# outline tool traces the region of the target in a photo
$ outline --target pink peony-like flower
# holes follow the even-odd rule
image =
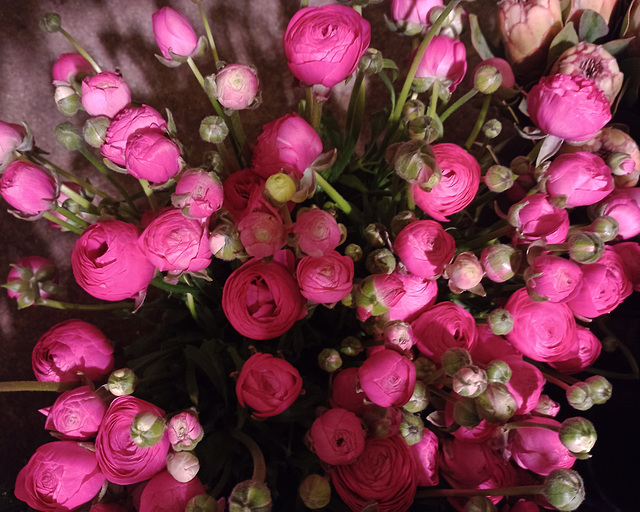
[[[548,363],[555,369],[568,374],[578,373],[594,363],[600,355],[602,349],[602,345],[599,339],[587,328],[578,325],[576,331],[576,342],[573,349],[564,360],[555,361]]]
[[[28,216],[36,215],[54,208],[49,203],[55,203],[58,193],[55,179],[48,171],[29,162],[17,160],[7,166],[0,178],[0,195],[21,214]]]
[[[517,229],[521,237],[528,241],[532,241],[545,237],[548,244],[555,244],[565,242],[569,228],[569,220],[567,211],[550,203],[547,195],[540,193],[536,193],[527,196],[510,208],[508,213],[509,223]]]
[[[236,395],[241,406],[251,408],[256,417],[271,417],[282,413],[294,403],[302,389],[302,379],[297,369],[285,360],[274,357],[270,354],[262,353],[256,353],[245,362],[241,370],[236,383]]]
[[[367,505],[375,502],[379,512],[406,512],[413,502],[417,488],[417,481],[415,463],[407,445],[403,438],[397,435],[387,437],[366,439],[365,448],[360,458],[352,464],[337,466],[332,473],[332,482],[340,497],[351,510],[364,510]]]
[[[46,409],[47,418],[45,424],[45,429],[55,431],[62,435],[62,439],[86,440],[96,434],[106,411],[107,407],[103,400],[88,386],[82,386],[75,389],[67,391],[61,394],[50,408]]]
[[[196,412],[192,410],[188,410],[177,414],[170,419],[167,426],[167,435],[174,451],[193,450],[198,442],[202,439],[204,433]]]
[[[342,236],[342,232],[337,222],[333,216],[326,211],[315,208],[301,212],[292,227],[292,232],[296,237],[297,244],[303,252],[310,256],[318,257],[333,251],[339,244]]]
[[[220,104],[228,109],[235,110],[243,110],[253,103],[257,95],[259,82],[258,77],[254,69],[249,66],[240,64],[232,64],[226,66],[215,75],[216,92],[216,96]]]
[[[240,222],[244,217],[256,209],[259,209],[263,198],[263,194],[265,179],[255,173],[250,169],[244,169],[233,173],[223,182],[224,200],[223,205],[231,214],[236,222]]]
[[[26,503],[31,507],[42,512],[56,512],[73,510],[93,499],[98,493],[105,482],[105,477],[101,472],[98,466],[95,453],[86,445],[70,441],[58,441],[45,444],[39,447],[22,470],[18,474],[15,485],[15,494],[17,498]]]
[[[298,178],[302,177],[305,169],[309,167],[322,152],[322,141],[313,128],[302,118],[295,113],[286,115],[263,126],[263,132],[258,136],[256,145],[254,149],[252,163],[254,172],[265,179],[272,175],[283,171]]]
[[[358,382],[358,368],[353,367],[340,370],[332,375],[331,386],[331,396],[329,400],[331,407],[345,409],[355,413],[357,416],[362,416],[368,406],[365,402],[366,396],[359,387]]]
[[[180,151],[177,145],[155,128],[148,128],[137,131],[129,136],[126,143],[124,156],[127,170],[131,175],[138,179],[143,179],[153,183],[164,183],[177,174],[181,167]]]
[[[432,306],[436,300],[438,289],[436,280],[418,276],[397,267],[391,275],[399,279],[403,285],[405,293],[394,305],[389,307],[386,315],[390,321],[394,321],[399,320],[407,322],[411,322],[420,314]]]
[[[579,288],[582,280],[582,271],[578,265],[572,261],[552,254],[543,254],[535,258],[524,274],[528,293],[535,300],[547,300],[551,302],[567,302]]]
[[[504,356],[500,359],[508,364],[512,372],[512,376],[506,384],[509,391],[513,396],[516,402],[517,408],[514,414],[518,415],[527,413],[533,410],[536,406],[539,400],[545,381],[541,371],[535,366],[523,360],[521,356]]]
[[[430,11],[435,7],[443,7],[443,0],[392,0],[390,8],[392,17],[396,22],[401,21],[427,26],[431,26]]]
[[[63,53],[58,58],[54,64],[52,70],[53,85],[58,85],[59,82],[63,82],[68,84],[72,82],[77,78],[83,78],[83,75],[91,75],[94,71],[90,63],[79,53]]]
[[[179,482],[167,471],[162,471],[154,476],[145,486],[140,497],[140,506],[137,512],[170,512],[183,511],[191,499],[206,492],[200,480],[196,477],[185,483]]]
[[[121,76],[113,72],[105,71],[93,76],[88,77],[83,80],[81,90],[81,97],[82,105],[89,115],[94,116],[104,116],[112,118],[121,110],[131,103],[131,92],[126,82]]]
[[[223,201],[223,188],[219,178],[216,174],[199,169],[190,169],[182,174],[171,197],[173,206],[181,210],[185,216],[202,220],[208,218],[222,207]]]
[[[81,381],[83,377],[93,381],[99,381],[112,370],[114,362],[112,345],[102,332],[96,326],[80,320],[68,320],[57,324],[42,335],[34,347],[32,354],[32,367],[37,380],[43,382],[51,381],[56,382],[74,382]]]
[[[328,464],[335,465],[352,464],[362,453],[365,446],[365,433],[361,421],[354,413],[344,409],[334,408],[328,410],[314,421],[308,435],[311,448],[322,461]]]
[[[164,58],[169,60],[173,60],[172,54],[181,57],[189,57],[194,53],[198,45],[198,37],[188,21],[184,16],[173,9],[169,7],[164,7],[154,13],[152,17],[153,30],[156,42]]]
[[[115,398],[107,410],[97,435],[95,446],[96,455],[100,468],[110,482],[115,484],[126,485],[137,483],[147,480],[163,470],[166,465],[166,457],[171,446],[166,432],[156,444],[146,447],[140,447],[133,440],[131,434],[131,427],[136,416],[141,413],[150,413],[161,417],[165,414],[163,410],[148,402],[129,395]]]
[[[298,79],[309,84],[320,84],[326,87],[331,87],[342,81],[354,72],[360,59],[370,45],[371,29],[369,24],[359,13],[348,7],[340,5],[326,5],[321,7],[308,7],[298,10],[288,24],[283,41],[289,68]]]
[[[263,258],[271,256],[284,247],[286,240],[285,228],[281,217],[275,212],[271,213],[262,211],[254,211],[245,216],[238,224],[238,228],[240,232],[240,239],[247,253],[251,256],[259,258]]]
[[[117,220],[106,220],[90,226],[77,241],[71,256],[72,269],[76,282],[90,295],[103,300],[116,301],[133,297],[145,291],[154,275],[155,270],[138,246],[137,242],[139,235],[138,229],[131,224]]]
[[[618,237],[624,240],[630,239],[640,234],[640,198],[632,194],[633,188],[624,188],[615,190],[594,207],[596,215],[605,216],[609,216],[615,219],[618,224]]]
[[[454,92],[457,86],[463,79],[467,69],[466,52],[464,44],[460,40],[444,35],[437,35],[429,43],[416,71],[415,78],[424,82],[424,86],[421,89],[429,88],[434,81],[438,80],[450,93]]]
[[[422,439],[409,447],[410,452],[415,464],[416,470],[416,481],[418,486],[434,486],[439,484],[439,476],[438,474],[440,454],[438,448],[439,444],[437,436],[430,430],[424,427]]]
[[[353,287],[354,265],[352,258],[340,255],[336,250],[322,256],[316,257],[308,256],[301,259],[298,264],[296,272],[301,294],[309,300],[323,304],[330,304],[340,301],[350,293]]]
[[[7,123],[0,120],[0,171],[14,159],[14,151],[18,150],[26,137],[26,132],[23,126],[12,123]]]
[[[546,133],[569,141],[576,142],[586,141],[594,137],[611,119],[609,102],[604,94],[591,79],[582,77],[562,74],[542,77],[538,83],[531,90],[527,96],[527,111],[533,123]]]
[[[632,284],[634,291],[640,291],[640,245],[636,242],[624,242],[613,245],[613,249],[621,258],[623,267],[625,274]]]
[[[412,395],[415,387],[416,373],[414,365],[411,361],[394,350],[383,349],[367,358],[359,369],[358,376],[361,387],[369,400],[382,407],[402,406],[408,402]]]
[[[442,274],[445,265],[451,261],[455,253],[455,243],[453,237],[445,231],[439,223],[429,220],[423,220],[410,223],[397,236],[394,243],[394,250],[405,267],[412,273],[418,276],[428,278],[436,278]]]

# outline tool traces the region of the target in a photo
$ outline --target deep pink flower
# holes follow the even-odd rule
[[[0,120],[0,170],[14,159],[14,151],[20,147],[26,135],[24,127],[13,123],[7,123]]]
[[[418,486],[433,486],[438,485],[439,481],[439,475],[438,475],[440,455],[438,450],[439,444],[437,436],[428,428],[424,428],[422,439],[409,447],[410,452],[415,464],[416,470],[416,481]]]
[[[535,366],[523,360],[521,356],[502,356],[501,359],[508,364],[512,372],[512,376],[506,384],[509,391],[513,396],[517,404],[517,408],[514,414],[525,414],[533,410],[536,406],[539,400],[545,381],[541,371]]]
[[[368,406],[365,402],[366,396],[358,386],[358,368],[350,367],[341,370],[332,375],[331,388],[331,398],[329,399],[331,407],[346,409],[360,416],[364,413]]]
[[[370,401],[382,407],[397,406],[402,406],[408,402],[412,395],[415,387],[416,372],[413,363],[406,357],[393,350],[380,350],[366,359],[360,368],[358,374],[360,385]]]
[[[634,291],[640,291],[640,245],[636,242],[623,242],[612,246],[616,253],[621,257],[623,267],[625,274],[632,284]]]
[[[55,431],[62,435],[62,439],[87,440],[96,434],[106,411],[107,407],[103,400],[88,386],[83,386],[67,391],[61,394],[50,408],[45,409],[47,417],[45,424],[45,429]]]
[[[165,470],[157,474],[145,485],[140,498],[140,503],[139,512],[170,512],[181,511],[185,509],[189,501],[194,497],[206,493],[205,489],[200,480],[196,477],[185,483],[177,481],[169,472]]]
[[[391,275],[392,275],[400,280],[404,288],[405,293],[394,305],[390,307],[385,315],[391,321],[399,320],[407,322],[411,322],[420,314],[432,306],[436,300],[438,289],[436,280],[418,276],[397,267]]]
[[[568,354],[566,359],[557,361],[549,362],[550,366],[564,373],[572,374],[577,373],[592,365],[600,355],[602,348],[602,344],[598,338],[587,328],[578,325],[576,331],[576,342],[572,351]]]
[[[224,197],[224,201],[223,205],[232,215],[236,223],[240,222],[244,217],[256,209],[259,209],[262,201],[265,179],[255,173],[250,169],[244,169],[233,173],[223,182]]]
[[[326,211],[315,208],[300,213],[292,227],[292,232],[296,237],[297,244],[303,252],[310,256],[321,256],[334,250],[339,244],[342,236],[342,232],[337,222],[333,216]]]
[[[453,237],[445,231],[439,223],[431,220],[421,220],[410,223],[397,236],[394,243],[394,250],[405,267],[413,274],[427,278],[435,278],[441,275],[445,265],[451,261],[455,253],[455,243]]]
[[[104,116],[112,118],[121,110],[131,103],[131,92],[127,84],[122,77],[113,72],[105,71],[93,76],[88,77],[83,80],[81,90],[81,97],[82,105],[89,115],[94,116]]]
[[[79,53],[64,53],[59,56],[52,69],[52,76],[54,85],[58,85],[59,82],[71,83],[76,77],[80,78],[84,75],[90,75],[94,72],[90,63]]]
[[[567,302],[579,288],[582,280],[582,271],[579,265],[567,259],[551,254],[544,254],[535,258],[524,274],[527,289],[530,296],[536,300],[547,300],[551,302]]]
[[[156,42],[164,58],[173,61],[172,54],[183,57],[187,57],[192,55],[196,49],[198,44],[198,37],[186,18],[181,14],[169,7],[164,7],[154,13],[152,17],[153,30]]]
[[[153,183],[164,183],[177,174],[181,167],[180,151],[177,145],[154,127],[137,131],[129,136],[126,143],[124,156],[127,170],[131,175],[138,179],[143,179]]]
[[[254,211],[245,216],[237,225],[240,232],[240,239],[247,253],[251,256],[259,258],[263,258],[271,256],[284,247],[286,240],[285,228],[281,217],[274,212],[270,213],[262,211]]]
[[[188,410],[177,414],[170,419],[167,425],[167,434],[172,447],[175,451],[192,450],[202,438],[204,433],[196,412],[192,410]]]
[[[354,413],[344,409],[334,408],[328,410],[314,421],[308,435],[311,448],[322,461],[328,464],[335,465],[351,464],[362,454],[365,444],[365,433],[361,421]]]
[[[48,171],[29,162],[17,160],[7,166],[0,178],[0,195],[19,212],[27,216],[37,215],[53,208],[49,203],[55,203],[58,192],[55,179]]]
[[[430,12],[434,7],[443,7],[443,0],[392,0],[390,8],[392,17],[396,22],[400,21],[413,23],[415,24],[429,26],[431,25]]]
[[[540,193],[536,193],[527,196],[510,208],[508,215],[510,224],[518,230],[520,236],[529,242],[544,237],[549,244],[555,244],[564,242],[569,231],[569,220],[567,211],[550,203],[547,195]]]
[[[323,304],[330,304],[340,301],[350,293],[353,287],[354,267],[353,260],[347,256],[342,256],[335,250],[322,256],[316,257],[308,256],[301,259],[298,264],[296,272],[301,294],[309,300]]]
[[[609,216],[615,219],[618,224],[618,238],[625,240],[630,239],[640,234],[640,199],[632,193],[635,188],[625,188],[621,189],[616,189],[595,206],[596,215]]]
[[[424,79],[427,83],[428,88],[436,79],[451,93],[455,90],[457,86],[463,79],[467,69],[466,51],[464,45],[460,40],[444,35],[437,35],[430,42],[419,64],[415,75],[416,79]]]
[[[254,100],[258,92],[259,81],[256,72],[251,67],[240,64],[232,64],[226,66],[215,75],[216,92],[216,96],[220,104],[227,109],[236,110],[241,110],[247,108]]]
[[[491,327],[487,324],[481,324],[476,326],[477,334],[476,342],[470,352],[473,361],[478,363],[487,364],[496,359],[503,359],[509,356],[522,354],[517,350],[502,336],[496,335],[491,331]]]
[[[189,169],[181,175],[171,199],[174,207],[180,209],[185,216],[198,219],[207,219],[222,207],[223,199],[223,188],[219,178],[213,173],[207,172],[202,169]]]

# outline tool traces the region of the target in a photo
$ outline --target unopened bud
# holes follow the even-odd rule
[[[71,87],[67,85],[61,85],[56,87],[54,95],[54,100],[58,109],[63,115],[72,116],[78,112],[80,105],[79,97],[75,90]]]
[[[213,144],[222,143],[229,133],[229,129],[225,122],[221,117],[215,116],[208,116],[202,120],[199,131],[201,138],[205,141]]]
[[[452,377],[453,381],[452,385],[453,391],[464,397],[475,398],[485,391],[488,383],[487,373],[482,369],[475,365],[469,365],[458,370]]]
[[[420,412],[425,409],[429,403],[426,391],[426,385],[420,380],[416,380],[415,387],[412,395],[410,399],[403,407],[406,411],[412,413],[416,413]]]
[[[229,512],[270,512],[272,509],[272,501],[270,491],[266,484],[253,480],[247,480],[236,485],[233,489],[229,498]]]
[[[499,136],[502,130],[502,124],[499,120],[495,119],[491,119],[486,121],[482,127],[482,133],[489,139],[493,139]]]
[[[392,233],[394,237],[398,235],[402,229],[414,221],[418,220],[414,212],[407,210],[399,213],[392,218],[390,225]]]
[[[190,499],[185,508],[185,512],[223,512],[219,510],[218,503],[213,497],[206,494],[201,494],[194,497]]]
[[[487,186],[492,192],[501,193],[511,188],[515,181],[516,176],[510,168],[499,165],[494,165],[488,169],[484,177],[484,181]]]
[[[107,384],[107,389],[115,396],[121,396],[130,395],[134,392],[138,380],[133,370],[126,368],[116,370],[110,374]]]
[[[516,400],[505,385],[500,383],[492,382],[488,384],[487,389],[476,399],[479,416],[490,422],[499,423],[505,422],[513,416],[517,408]]]
[[[488,65],[480,66],[475,73],[474,77],[474,88],[484,94],[492,94],[498,90],[502,82],[502,76],[500,72],[496,67]]]
[[[597,439],[597,433],[592,423],[585,418],[579,417],[565,419],[562,424],[559,431],[559,438],[563,445],[578,458],[586,458],[593,447]]]
[[[300,497],[307,508],[314,510],[323,508],[327,506],[331,499],[331,487],[328,478],[322,476],[317,474],[311,474],[306,477],[300,485],[299,490]]]
[[[511,162],[509,167],[516,175],[520,176],[530,174],[532,170],[532,164],[530,160],[525,156],[519,156],[514,158]]]
[[[585,496],[584,484],[582,479],[576,471],[569,469],[553,469],[545,479],[544,484],[543,495],[549,503],[559,511],[571,511],[576,510],[583,501]]]
[[[611,167],[613,175],[622,176],[627,175],[634,171],[635,167],[635,162],[628,153],[617,152],[613,152],[607,159],[607,164]]]
[[[291,200],[296,190],[296,185],[292,178],[290,178],[286,173],[278,173],[270,176],[265,183],[265,190],[276,203],[283,204]]]
[[[56,13],[46,13],[41,17],[39,24],[40,28],[45,32],[52,33],[59,31],[61,27],[61,17]]]
[[[568,240],[569,248],[569,255],[572,260],[578,263],[585,264],[596,263],[604,253],[605,249],[604,242],[600,237],[593,233],[584,232],[573,236]]]
[[[567,400],[570,406],[578,410],[584,411],[590,409],[594,403],[590,391],[590,386],[584,382],[579,382],[569,387],[566,391]]]
[[[492,310],[487,317],[487,322],[493,334],[498,335],[507,335],[513,328],[514,322],[513,317],[508,310],[497,308]]]
[[[405,128],[410,139],[415,140],[423,140],[428,143],[432,143],[441,137],[443,133],[443,127],[442,123],[438,117],[432,117],[424,115],[422,116],[417,116],[406,123]]]
[[[341,367],[342,363],[341,359],[340,354],[337,350],[328,348],[322,350],[319,354],[317,359],[319,367],[327,372],[331,373],[337,370]]]
[[[358,70],[368,76],[376,75],[381,72],[384,66],[384,59],[381,52],[379,50],[372,48],[368,48],[361,58],[358,64]]]
[[[503,282],[512,278],[519,269],[522,259],[522,253],[507,245],[501,244],[496,244],[488,246],[482,251],[480,261],[485,271],[486,276],[491,280],[495,282]]]
[[[560,409],[560,405],[549,397],[548,395],[542,394],[539,399],[533,411],[545,416],[554,417],[557,415]]]
[[[456,424],[469,428],[474,428],[479,424],[481,420],[479,416],[475,401],[473,398],[460,398],[454,403],[453,410],[453,418]]]
[[[133,441],[140,447],[149,447],[154,445],[163,438],[165,430],[165,423],[163,418],[151,412],[144,412],[136,415],[132,424],[130,432]]]
[[[410,324],[402,321],[391,321],[384,327],[383,336],[385,342],[398,348],[403,351],[408,351],[415,345],[416,341]]]
[[[460,369],[471,364],[472,360],[470,354],[466,349],[459,347],[454,347],[445,351],[441,357],[441,362],[442,368],[446,375],[452,376]]]
[[[386,248],[373,250],[366,258],[365,265],[368,271],[373,274],[390,274],[395,270],[397,263],[395,256],[392,251]]]
[[[353,356],[357,355],[363,351],[362,343],[357,337],[353,336],[348,336],[342,340],[341,345],[340,352],[344,354],[349,356]]]
[[[364,232],[365,238],[370,245],[374,247],[383,247],[386,243],[387,237],[387,233],[386,229],[384,225],[379,223],[373,223],[366,226]]]
[[[613,240],[618,236],[619,230],[619,224],[612,216],[602,216],[595,219],[585,230],[594,233],[604,242],[608,242]]]
[[[497,510],[495,505],[488,497],[480,496],[475,496],[468,501],[465,505],[464,512],[496,512]]]
[[[500,360],[493,360],[487,365],[486,374],[487,372],[488,381],[491,382],[506,384],[510,379],[512,375],[512,371],[508,364],[504,361]]]
[[[210,249],[213,255],[217,258],[226,261],[242,258],[246,256],[245,250],[240,240],[240,234],[236,226],[230,222],[222,221],[215,225],[210,235],[209,239]]]
[[[57,142],[64,148],[70,151],[77,151],[83,146],[83,139],[78,128],[70,122],[64,122],[59,124],[55,127],[54,132]]]
[[[355,262],[359,262],[363,255],[363,250],[359,245],[351,243],[345,249],[345,255],[352,259]]]
[[[418,185],[423,189],[428,191],[437,185],[441,178],[441,171],[436,162],[434,153],[430,145],[422,140],[413,140],[405,143],[399,143],[390,147],[385,157],[389,163],[393,165],[395,173],[403,179],[412,184]]]
[[[480,282],[485,274],[481,264],[476,255],[468,251],[458,254],[453,262],[445,266],[444,277],[449,279],[448,286],[453,293],[458,294],[468,291],[484,297],[486,293]]]
[[[185,483],[193,480],[199,471],[200,467],[199,460],[193,452],[180,451],[182,452],[170,452],[167,456],[167,471],[179,482]]]
[[[403,420],[400,426],[400,433],[409,447],[421,441],[424,434],[424,424],[420,416],[408,413],[403,415]]]
[[[420,116],[423,116],[425,112],[425,104],[421,101],[417,99],[407,101],[403,107],[402,114],[403,118],[405,122],[409,122],[410,120]]]
[[[431,376],[437,372],[438,368],[435,362],[430,359],[426,357],[421,356],[414,360],[414,366],[416,370],[416,380],[429,380]]]
[[[86,122],[83,129],[83,136],[85,141],[91,146],[95,148],[99,148],[104,144],[106,133],[111,121],[107,116],[99,116],[97,117],[90,117]]]
[[[604,377],[599,375],[595,375],[588,378],[585,381],[589,388],[589,392],[594,404],[603,404],[611,398],[612,392],[612,384]]]

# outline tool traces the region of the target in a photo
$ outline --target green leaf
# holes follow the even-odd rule
[[[359,178],[354,174],[342,174],[338,180],[338,182],[346,186],[357,190],[360,192],[367,193],[369,190]]]
[[[620,34],[620,37],[633,36],[629,32],[631,15],[631,11],[638,0],[632,0],[622,21],[622,22],[619,34]]]
[[[576,45],[580,40],[572,22],[568,22],[565,26],[556,36],[553,40],[550,47],[548,55],[547,62],[550,65],[566,50]]]
[[[477,16],[474,14],[469,14],[469,21],[471,32],[471,38],[472,44],[475,50],[482,59],[486,60],[494,57],[484,36],[479,25]]]
[[[629,38],[619,39],[613,40],[603,44],[601,47],[613,56],[616,56],[624,51],[632,40],[635,38],[630,36]]]
[[[392,70],[392,77],[391,81],[395,81],[397,78],[399,73],[399,69],[395,62],[390,59],[383,59],[383,69],[388,69]]]
[[[580,19],[578,32],[580,40],[593,43],[597,40],[607,35],[609,31],[608,26],[606,22],[599,13],[589,9],[586,9],[583,13]]]

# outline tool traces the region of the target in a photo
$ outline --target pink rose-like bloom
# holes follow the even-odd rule
[[[441,168],[442,176],[440,182],[428,192],[423,190],[417,185],[412,185],[411,189],[416,204],[426,213],[435,219],[442,222],[448,221],[447,216],[461,211],[470,204],[477,192],[480,183],[481,169],[476,159],[458,145],[449,143],[440,143],[432,146],[437,165]]]
[[[181,166],[180,151],[177,145],[156,129],[150,128],[137,131],[128,137],[124,153],[127,171],[137,179],[143,179],[155,183],[164,183],[177,174]]]
[[[167,426],[167,434],[172,447],[175,451],[192,450],[202,438],[204,433],[198,419],[197,414],[193,411],[183,411],[170,419]]]
[[[90,63],[79,53],[64,53],[59,56],[52,69],[52,76],[54,85],[58,85],[59,82],[71,83],[76,77],[80,77],[82,74],[87,75],[91,75],[94,71]]]
[[[451,347],[460,347],[470,351],[476,342],[477,334],[475,322],[471,314],[458,305],[451,302],[441,302],[418,316],[411,324],[415,336],[417,341],[416,346],[420,352],[437,362],[439,362],[443,353]]]
[[[151,222],[143,232],[137,242],[140,249],[154,267],[161,271],[195,272],[207,268],[211,262],[212,255],[210,250],[207,231],[198,220],[185,218],[179,210],[171,209],[162,213]]]
[[[224,200],[223,205],[231,214],[236,222],[240,222],[244,217],[253,211],[261,208],[265,179],[255,173],[250,169],[244,169],[233,173],[223,182]]]
[[[564,242],[569,231],[569,220],[567,211],[550,203],[547,195],[539,193],[526,196],[526,197],[511,207],[508,214],[510,224],[518,229],[520,236],[528,241],[536,240],[545,237],[548,244],[555,244]]]
[[[302,118],[295,113],[286,115],[274,121],[263,126],[263,132],[258,136],[256,145],[253,154],[253,171],[260,176],[265,179],[272,175],[283,171],[298,178],[302,177],[305,169],[309,167],[322,152],[322,141],[314,129]]]
[[[241,334],[255,340],[264,340],[279,336],[290,329],[295,322],[306,315],[306,301],[300,293],[299,287],[285,266],[275,261],[265,262],[253,258],[234,271],[227,279],[223,288],[222,305],[225,315],[234,328]]]
[[[577,373],[590,366],[595,362],[600,355],[602,349],[602,345],[598,338],[587,328],[578,325],[576,331],[576,342],[573,350],[569,353],[567,358],[563,360],[550,362],[550,366],[564,373],[571,374]]]
[[[298,264],[296,272],[301,294],[309,300],[322,304],[330,304],[340,301],[350,293],[353,287],[354,263],[350,257],[340,255],[336,250],[319,257],[309,256],[302,258]]]
[[[476,342],[470,351],[471,356],[473,361],[478,363],[487,364],[496,359],[503,359],[510,356],[522,354],[517,350],[502,336],[496,335],[491,331],[491,327],[487,324],[481,324],[476,326],[477,334],[477,338]]]
[[[167,455],[171,446],[166,432],[157,443],[149,447],[139,447],[133,440],[131,434],[131,427],[136,416],[141,413],[150,413],[162,417],[166,413],[153,404],[129,395],[117,397],[108,408],[98,432],[95,445],[96,455],[99,465],[109,482],[122,485],[127,485],[141,482],[152,477],[165,468]]]
[[[264,418],[275,416],[282,413],[295,402],[302,389],[302,379],[297,369],[283,359],[277,358],[265,353],[256,353],[245,362],[241,370],[236,383],[236,395],[241,406],[251,408],[255,416]]]
[[[390,321],[394,321],[398,320],[410,323],[414,319],[420,314],[435,304],[438,288],[436,280],[418,276],[401,269],[397,267],[391,275],[399,279],[403,285],[405,293],[394,305],[389,307],[388,311],[385,314]]]
[[[640,291],[640,245],[636,242],[623,242],[613,246],[614,251],[621,257],[623,267],[625,274],[632,284],[634,291]]]
[[[547,300],[551,302],[565,302],[571,298],[572,294],[580,287],[582,279],[582,271],[579,265],[567,259],[551,254],[544,254],[535,258],[524,274],[528,293],[535,300]]]
[[[104,116],[112,118],[121,110],[131,103],[131,93],[128,86],[122,77],[113,72],[105,71],[93,76],[85,78],[82,83],[81,92],[81,97],[82,105],[89,115],[94,116]]]
[[[631,193],[636,188],[624,188],[615,190],[599,203],[595,208],[597,215],[613,217],[618,223],[618,237],[624,240],[630,239],[640,234],[640,199]]]
[[[430,12],[434,7],[443,7],[443,0],[392,0],[390,9],[392,17],[395,21],[402,21],[427,26],[431,25]]]
[[[367,358],[359,369],[358,376],[362,390],[373,403],[382,407],[402,406],[408,402],[412,395],[415,387],[416,373],[413,363],[407,358],[392,350],[385,349],[379,351]]]
[[[286,234],[282,219],[277,215],[262,211],[254,211],[243,218],[238,224],[238,228],[240,232],[240,239],[247,253],[251,256],[259,258],[263,258],[271,256],[281,249],[282,249],[286,242]]]
[[[523,360],[521,356],[508,356],[501,359],[508,364],[512,372],[512,376],[506,385],[516,402],[517,408],[514,414],[525,414],[533,410],[536,406],[539,400],[545,381],[541,371],[533,365]]]
[[[20,147],[26,134],[24,127],[13,123],[7,123],[0,120],[0,170],[13,159],[13,152]]]
[[[530,298],[525,288],[521,288],[511,295],[505,306],[506,310],[513,316],[514,326],[511,332],[506,335],[507,340],[521,353],[534,360],[544,362],[550,362],[564,360],[574,347],[576,324],[572,311],[565,303],[537,302]]]
[[[168,512],[183,511],[191,499],[206,492],[201,482],[197,477],[185,483],[179,482],[167,471],[162,471],[156,475],[145,485],[140,498],[140,506],[137,512]]]
[[[533,123],[546,133],[569,141],[576,142],[586,141],[594,137],[611,119],[610,105],[605,95],[591,79],[577,76],[561,74],[556,74],[551,76],[544,76],[531,90],[527,96],[527,111]]]
[[[26,465],[19,473],[16,480],[15,489],[16,497],[34,509],[45,512],[56,512],[73,510],[94,498],[98,493],[105,482],[105,477],[100,471],[94,452],[86,446],[72,441],[58,441],[45,444],[39,447]]]
[[[45,299],[52,295],[44,289],[46,284],[57,281],[57,273],[55,263],[50,259],[37,256],[31,256],[22,258],[16,262],[7,275],[7,283],[11,283],[15,281],[20,281],[24,279],[23,275],[24,269],[32,273],[32,277],[28,280],[32,283],[37,283],[39,296]],[[11,298],[16,298],[20,296],[22,292],[17,292],[7,289],[7,295]]]
[[[455,253],[455,243],[453,237],[445,231],[439,223],[431,220],[422,220],[409,223],[397,236],[394,243],[394,250],[405,267],[412,273],[418,276],[428,278],[435,278],[441,275],[445,265],[451,261]]]
[[[190,169],[182,174],[171,197],[173,206],[181,210],[184,215],[191,218],[201,219],[206,219],[221,208],[223,203],[223,187],[217,175],[200,169]]]
[[[344,409],[335,408],[327,411],[314,421],[309,432],[309,440],[311,444],[311,448],[322,461],[328,464],[335,465],[352,464],[362,453],[365,446],[365,433],[361,421],[354,413]]]
[[[439,445],[437,436],[430,430],[424,427],[422,439],[409,447],[410,452],[415,464],[416,470],[416,481],[418,486],[434,486],[439,484],[439,477],[438,473],[440,457],[438,447]]]
[[[255,71],[250,66],[239,64],[232,64],[226,66],[216,74],[215,78],[217,98],[220,104],[226,108],[233,110],[241,110],[247,108],[254,100],[258,91],[259,80]]]
[[[32,354],[32,367],[37,380],[43,382],[74,382],[81,381],[83,376],[92,381],[99,381],[113,369],[114,362],[112,345],[98,328],[86,322],[79,320],[68,320],[57,324],[42,335],[34,347]]]
[[[154,109],[146,105],[135,108],[126,108],[122,110],[115,116],[107,129],[104,143],[101,147],[101,151],[102,155],[114,163],[121,166],[125,166],[125,150],[128,138],[139,130],[150,128],[156,129],[160,132],[166,130],[167,124],[160,114]]]
[[[45,423],[45,429],[59,432],[65,439],[86,440],[96,434],[106,411],[107,407],[103,400],[87,386],[83,386],[62,393],[51,407],[47,411],[47,419]]]
[[[145,291],[154,275],[155,269],[138,246],[137,242],[139,235],[138,229],[131,224],[117,220],[106,220],[95,224],[88,228],[77,241],[71,256],[72,269],[76,281],[87,293],[102,300],[115,301],[131,298]]]
[[[366,505],[372,502],[376,502],[378,512],[406,512],[413,502],[417,488],[415,463],[408,447],[403,438],[397,435],[387,437],[366,439],[365,448],[360,458],[352,464],[337,466],[332,473],[332,482],[340,497],[351,510],[364,510]]]
[[[508,446],[513,460],[521,467],[545,476],[555,469],[572,467],[576,459],[561,442],[556,431],[538,427],[525,427],[510,430],[509,435],[509,442]],[[551,418],[537,417],[535,418],[522,420],[526,423],[541,423],[559,428],[561,423]]]
[[[433,81],[437,80],[452,93],[463,79],[467,69],[466,52],[464,44],[459,40],[450,37],[445,35],[437,35],[430,42],[419,64],[415,75],[416,79],[425,79],[429,87]]]
[[[299,214],[292,228],[292,232],[296,237],[297,244],[303,252],[310,256],[318,257],[333,251],[339,244],[342,236],[342,232],[335,218],[326,211],[315,208],[303,212]]]
[[[506,88],[512,88],[515,84],[515,77],[512,69],[509,63],[505,60],[500,58],[495,57],[484,60],[475,67],[471,76],[474,77],[480,68],[487,66],[491,66],[495,68],[500,72],[502,80],[500,86]]]
[[[185,57],[192,56],[198,45],[198,37],[188,21],[184,16],[168,6],[163,8],[155,12],[152,17],[153,30],[156,42],[162,54],[165,59],[172,60],[172,54],[178,56]]]
[[[308,7],[298,10],[288,24],[283,41],[289,68],[298,79],[309,84],[320,84],[326,87],[331,87],[342,81],[354,72],[360,59],[370,45],[371,33],[370,24],[356,11],[348,7],[340,5],[327,5],[320,7]]]
[[[359,389],[358,382],[358,368],[350,367],[339,371],[332,375],[331,388],[332,392],[329,400],[331,407],[345,409],[354,413],[361,417],[368,407],[365,403],[366,395]]]
[[[55,179],[48,171],[29,162],[18,160],[7,166],[0,178],[0,195],[13,207],[24,215],[37,215],[53,208],[50,204],[56,201],[58,192]]]

